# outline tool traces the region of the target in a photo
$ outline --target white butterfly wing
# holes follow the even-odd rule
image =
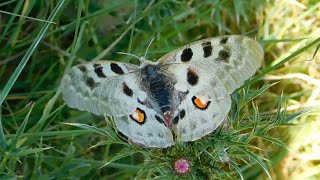
[[[133,112],[137,106],[137,100],[138,98],[142,100],[146,99],[147,95],[139,89],[136,76],[138,71],[138,67],[134,65],[104,61],[98,61],[91,63],[81,64],[73,67],[65,74],[62,80],[62,86],[61,84],[63,98],[68,105],[68,106],[93,113],[97,115],[107,115],[111,116],[122,115],[126,115],[130,112]]]
[[[175,74],[177,83],[175,85],[176,95],[180,92],[188,92],[184,100],[172,102],[175,109],[174,116],[175,127],[178,140],[185,141],[193,141],[200,138],[216,129],[220,125],[227,115],[231,106],[230,94],[244,83],[245,80],[252,76],[261,65],[263,58],[263,51],[259,43],[247,37],[234,35],[235,36],[224,36],[202,40],[185,46],[166,55],[159,60],[162,65],[167,68],[168,73]],[[207,102],[209,105],[202,109],[197,106],[195,100],[201,106]],[[181,112],[184,112],[184,116],[181,118]]]
[[[177,122],[175,129],[175,133],[178,141],[183,141],[185,142],[190,141],[194,141],[201,138],[206,135],[214,131],[222,122],[225,118],[230,109],[231,103],[231,99],[227,96],[223,98],[216,100],[211,100],[210,104],[208,108],[204,110],[200,110],[193,106],[190,106],[191,96],[186,99],[188,100],[183,101],[179,107],[180,111],[175,114],[175,117],[179,116],[179,120]],[[185,117],[181,117],[181,110],[185,110]]]
[[[90,112],[99,115],[103,115],[114,116],[115,122],[119,130],[133,141],[149,147],[164,147],[171,146],[173,143],[172,135],[170,131],[163,123],[159,115],[151,108],[142,104],[145,103],[153,104],[152,99],[148,98],[147,93],[141,90],[140,70],[136,65],[105,61],[96,61],[91,63],[81,64],[73,67],[67,72],[63,78],[61,87],[63,98],[70,107]],[[141,117],[135,112],[139,109],[138,113],[143,113]]]
[[[164,125],[163,121],[160,117],[155,110],[147,108],[146,106],[141,106],[140,104],[139,108],[144,110],[146,118],[143,123],[135,123],[130,115],[124,116],[120,116],[114,117],[117,128],[125,135],[129,137],[133,142],[137,144],[141,144],[148,147],[154,147],[165,148],[173,145],[174,143],[172,134],[170,130]]]
[[[175,109],[173,123],[175,126],[175,133],[178,141],[193,141],[199,139],[204,136],[214,131],[221,123],[225,118],[231,107],[231,100],[230,96],[225,89],[223,85],[216,76],[212,76],[208,77],[205,71],[201,71],[202,67],[195,67],[194,70],[198,72],[199,77],[206,77],[204,78],[199,78],[197,85],[197,87],[192,87],[187,84],[188,92],[184,100],[177,104]],[[203,103],[202,107],[200,99],[204,102],[206,102],[209,104]],[[176,67],[178,69],[182,67]]]
[[[262,48],[258,42],[250,38],[239,35],[232,35],[230,36],[223,36],[201,40],[190,44],[176,50],[165,55],[159,60],[161,64],[165,65],[168,64],[186,64],[191,67],[204,66],[203,71],[206,71],[206,76],[216,75],[223,84],[228,93],[231,93],[243,84],[245,80],[252,76],[261,65],[263,59],[264,53]],[[172,71],[177,73],[176,66],[172,66]],[[185,81],[185,78],[180,80]]]

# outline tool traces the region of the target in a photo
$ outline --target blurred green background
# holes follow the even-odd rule
[[[255,87],[276,83],[254,99],[254,103],[260,115],[272,119],[282,110],[289,119],[292,114],[294,126],[278,126],[268,132],[271,136],[284,142],[288,148],[257,138],[249,142],[260,149],[253,150],[261,157],[273,179],[320,179],[320,125],[319,121],[320,89],[320,57],[316,50],[319,43],[320,25],[320,2],[316,0],[247,0],[209,0],[195,1],[153,0],[149,1],[135,0],[130,1],[94,0],[66,1],[9,0],[0,2],[0,100],[1,107],[0,146],[0,178],[13,179],[25,177],[34,179],[43,178],[71,178],[131,179],[148,165],[143,163],[144,156],[141,149],[136,150],[131,154],[121,145],[107,143],[102,146],[93,146],[98,143],[107,141],[108,137],[93,132],[92,128],[85,129],[60,123],[81,123],[103,128],[109,126],[104,119],[85,112],[78,111],[65,106],[58,91],[60,81],[66,69],[75,64],[96,59],[106,59],[124,62],[137,63],[134,58],[116,53],[125,52],[139,56],[143,55],[150,40],[158,33],[148,53],[148,59],[156,60],[166,53],[186,44],[200,39],[222,35],[241,34],[257,39],[263,46],[265,53],[265,61],[260,72],[264,76],[259,79]],[[238,163],[245,179],[268,179],[268,175],[260,168],[243,168],[244,164]],[[162,177],[160,171],[146,178]],[[240,177],[234,174],[226,177],[231,179]],[[102,168],[98,168],[111,160],[113,161]],[[151,150],[150,153],[162,154],[160,152]],[[249,101],[247,108],[254,108]],[[229,168],[220,171],[231,171]],[[175,178],[191,178],[175,176]]]

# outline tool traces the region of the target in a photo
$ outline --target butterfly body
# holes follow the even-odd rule
[[[152,97],[158,105],[161,110],[163,114],[171,109],[170,102],[171,97],[170,96],[170,92],[171,92],[173,88],[170,77],[165,74],[161,71],[161,67],[158,65],[148,65],[142,68],[141,69],[141,76],[142,82],[146,82],[146,86],[150,91],[150,97]]]
[[[257,42],[247,37],[234,35],[205,39],[185,46],[167,54],[155,62],[148,61],[141,57],[141,66],[109,61],[98,61],[79,65],[71,68],[62,80],[62,91],[64,99],[70,107],[88,111],[98,115],[105,115],[114,116],[115,123],[118,129],[135,143],[142,144],[148,147],[158,147],[162,148],[174,145],[175,141],[194,141],[214,131],[226,117],[231,107],[231,100],[230,95],[234,90],[242,85],[244,81],[254,74],[261,64],[263,57],[263,50]]]

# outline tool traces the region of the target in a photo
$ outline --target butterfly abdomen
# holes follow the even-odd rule
[[[161,71],[159,67],[159,66],[152,65],[148,65],[141,69],[142,76],[142,80],[148,84],[151,96],[153,97],[161,109],[162,113],[164,113],[170,110],[171,105],[170,104],[170,94],[169,90],[170,88],[167,83],[166,78],[167,78]]]

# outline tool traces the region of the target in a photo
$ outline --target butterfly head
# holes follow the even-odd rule
[[[157,65],[158,63],[159,62],[155,62],[145,59],[145,57],[141,57],[139,58],[140,64],[140,68],[142,68],[148,65]]]
[[[173,117],[172,119],[172,113],[170,111],[166,111],[164,114],[164,122],[166,126],[166,127],[171,128],[172,126],[172,121]]]
[[[144,67],[148,65],[157,65],[158,63],[159,62],[155,62],[148,60],[147,60],[145,56],[140,57],[136,55],[128,53],[122,52],[118,52],[116,53],[121,54],[131,56],[136,58],[139,59],[140,64],[140,68]]]

